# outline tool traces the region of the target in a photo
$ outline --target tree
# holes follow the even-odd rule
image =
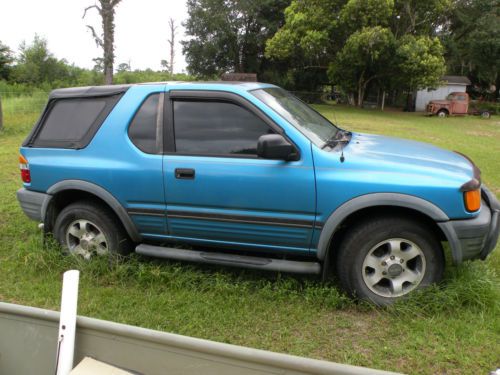
[[[356,105],[362,106],[368,84],[374,80],[379,80],[388,76],[393,69],[390,69],[394,48],[394,38],[392,32],[388,29],[378,26],[374,27],[366,27],[350,36],[345,45],[330,66],[329,71],[329,75],[333,81],[337,83],[353,98]]]
[[[103,58],[99,57],[91,59],[94,63],[94,65],[92,69],[94,72],[103,73],[104,71],[104,62]]]
[[[449,15],[452,8],[452,0],[395,0],[394,7],[394,17],[392,18],[391,29],[396,37],[396,39],[406,34],[418,35],[435,36],[438,32],[448,21]]]
[[[309,82],[315,82],[315,86],[307,86],[308,90],[318,90],[320,86],[328,82],[326,74],[329,69],[329,77],[341,77],[340,68],[347,57],[347,48],[343,57],[337,61],[335,69],[329,68],[352,34],[365,28],[377,26],[388,26],[394,5],[393,0],[293,0],[291,4],[285,11],[285,24],[268,42],[266,48],[266,56],[281,61],[288,60],[292,70],[298,70],[298,75],[309,73],[317,77],[316,79],[309,78]],[[304,87],[296,78],[294,82],[300,85],[299,90]],[[347,85],[347,80],[342,81]],[[356,100],[359,96],[355,94]],[[353,74],[352,70],[348,73]]]
[[[168,61],[164,59],[162,59],[161,62],[161,67],[163,68],[162,71],[170,73],[170,66],[169,61]]]
[[[315,90],[327,82],[321,82],[322,75],[328,70],[329,82],[338,86],[345,91],[355,104],[361,105],[367,90],[373,87],[384,92],[389,88],[397,87],[402,90],[415,89],[422,82],[436,82],[436,75],[444,72],[442,54],[439,41],[431,38],[437,31],[446,18],[442,13],[449,9],[450,0],[293,0],[291,4],[285,11],[285,23],[267,43],[266,55],[276,61],[288,61],[289,71],[313,72],[317,79],[310,78],[309,82],[317,82]],[[429,60],[419,59],[415,54],[403,53],[403,46],[414,45]],[[398,61],[395,54],[399,47],[400,56]],[[417,39],[405,38],[406,34]],[[315,67],[316,71],[311,71],[310,67]],[[411,64],[417,64],[411,70]]]
[[[283,18],[283,11],[288,4],[290,0],[255,0],[251,1],[239,0],[187,0],[188,18],[184,24],[188,39],[181,42],[188,66],[189,71],[199,76],[212,77],[228,71],[261,73],[266,62],[264,55],[265,41],[276,32],[281,25]]]
[[[395,57],[397,77],[399,86],[411,92],[428,87],[436,87],[439,85],[441,78],[445,73],[446,66],[443,55],[444,49],[438,38],[431,38],[424,36],[415,37],[409,33],[398,40],[395,52]]]
[[[19,47],[19,56],[17,60],[17,64],[12,68],[11,77],[13,81],[27,84],[35,86],[39,86],[44,83],[54,84],[65,80],[69,78],[68,63],[64,60],[59,60],[55,58],[48,48],[47,40],[35,34],[32,44],[27,44],[24,40]]]
[[[349,0],[344,6],[340,14],[340,18],[342,22],[342,28],[351,32],[356,31],[364,27],[377,27],[375,26],[387,27],[394,11],[394,0]]]
[[[120,63],[117,68],[117,73],[128,72],[132,71],[129,63]]]
[[[483,95],[496,99],[500,97],[500,37],[499,6],[497,0],[478,0],[474,1],[462,0],[455,0],[453,10],[447,28],[441,33],[441,37],[446,47],[446,52],[448,67],[451,73],[468,76],[474,85],[480,90]],[[495,86],[495,92],[490,92],[491,86]]]
[[[170,39],[169,37],[168,41],[170,48],[170,58],[169,62],[168,69],[171,75],[173,75],[174,68],[175,52],[175,41],[176,31],[178,27],[175,25],[175,21],[173,18],[169,18],[168,24],[170,35]]]
[[[8,77],[11,66],[14,60],[12,52],[9,47],[5,45],[0,41],[0,79],[7,79]]]
[[[291,4],[285,11],[285,24],[266,42],[266,57],[278,60],[289,60],[293,65],[303,68],[314,66],[322,68],[326,70],[330,61],[341,46],[344,39],[339,33],[339,14],[346,0],[318,0],[314,1],[302,0],[293,0]]]
[[[91,32],[97,46],[103,48],[103,66],[106,84],[113,84],[114,46],[114,32],[115,24],[114,26],[115,7],[119,4],[121,0],[99,0],[100,6],[94,5],[85,8],[84,13],[82,18],[84,18],[88,10],[92,9],[96,9],[101,17],[102,21],[102,35],[99,36],[96,32],[93,26],[87,25],[87,27]]]
[[[443,55],[444,50],[442,45],[438,39],[425,36],[416,37],[408,33],[400,39],[397,43],[394,60],[396,64],[394,72],[397,74],[391,75],[390,83],[407,92],[407,100],[406,109],[414,111],[413,93],[418,90],[428,87],[438,87],[446,69],[445,61]]]

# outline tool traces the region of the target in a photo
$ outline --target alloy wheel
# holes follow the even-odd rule
[[[367,254],[363,262],[362,269],[363,280],[367,287],[374,293],[383,297],[399,297],[408,293],[418,287],[425,275],[426,265],[425,257],[423,251],[414,243],[408,240],[400,238],[392,238],[383,241],[372,247]]]

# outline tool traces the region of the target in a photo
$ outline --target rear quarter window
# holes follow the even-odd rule
[[[84,98],[58,99],[51,102],[39,125],[34,137],[33,146],[38,147],[81,148],[86,147],[121,96],[119,95],[106,97]]]
[[[152,94],[145,100],[135,115],[129,127],[128,133],[130,139],[135,146],[145,153],[154,154],[161,153],[162,149],[163,105],[163,94]]]

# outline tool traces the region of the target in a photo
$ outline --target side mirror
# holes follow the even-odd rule
[[[257,151],[257,155],[262,158],[269,159],[285,160],[288,161],[293,160],[297,160],[297,154],[293,145],[285,139],[282,135],[278,134],[267,134],[261,136],[258,140]]]

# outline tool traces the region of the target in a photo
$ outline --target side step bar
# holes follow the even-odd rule
[[[222,253],[218,253],[181,249],[149,245],[145,244],[140,244],[135,248],[136,253],[147,256],[156,257],[201,263],[212,264],[262,270],[303,274],[319,274],[321,270],[321,265],[317,262],[294,261],[278,259],[256,257]]]

